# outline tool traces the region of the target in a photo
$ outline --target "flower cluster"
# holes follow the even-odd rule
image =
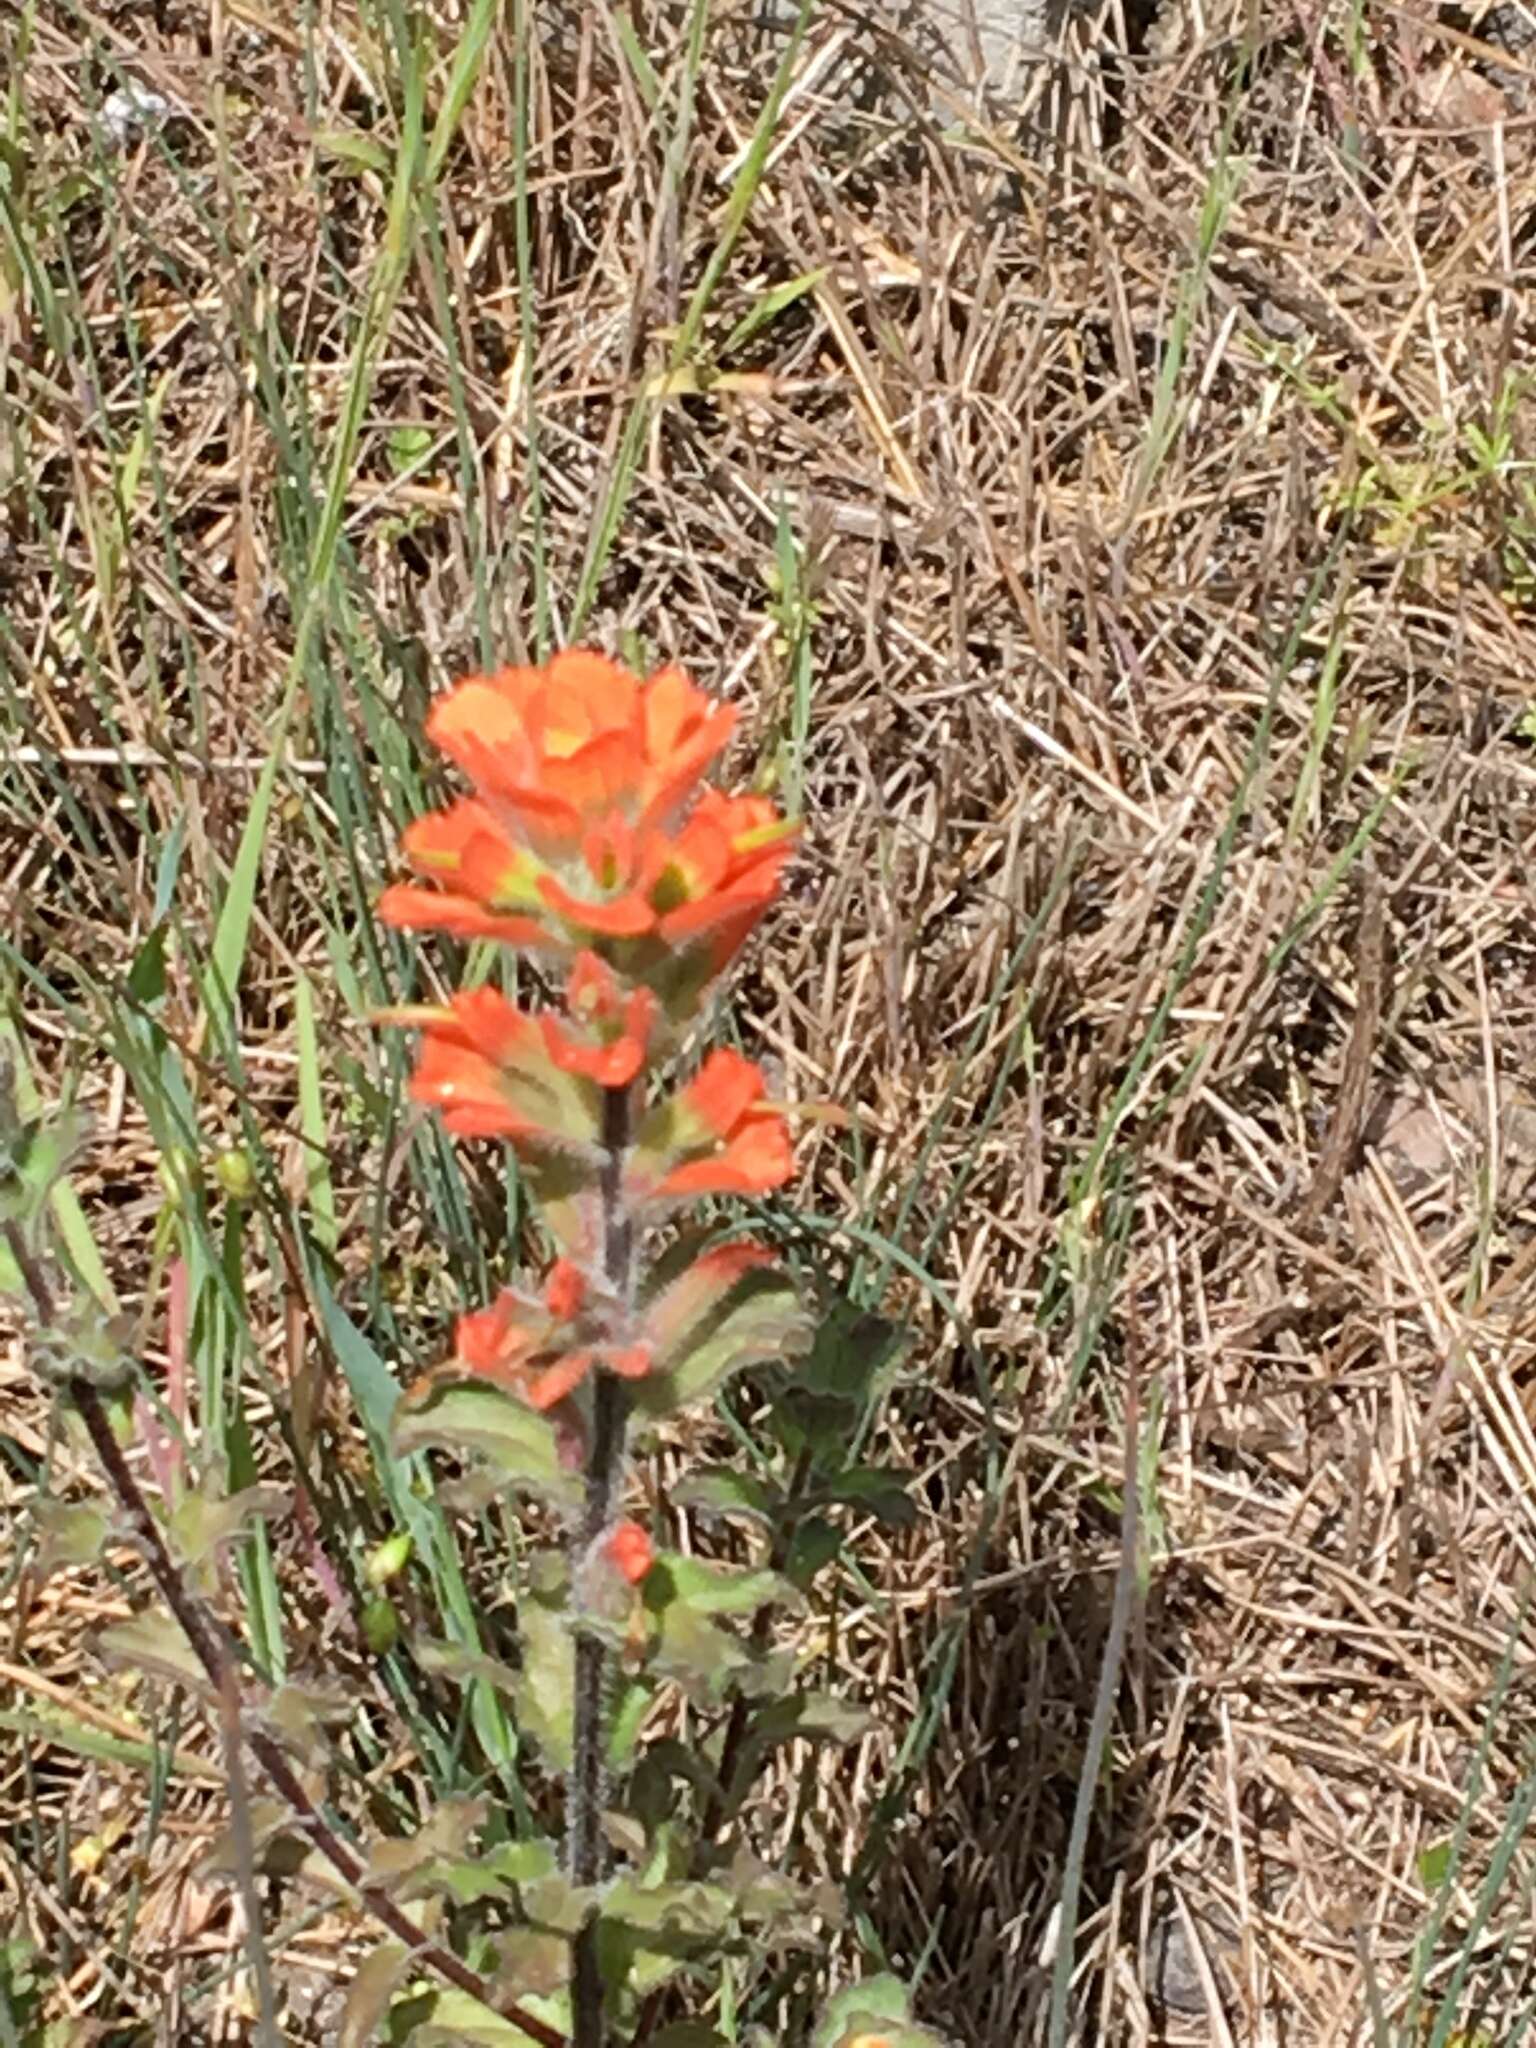
[[[701,776],[732,735],[735,711],[711,703],[676,667],[643,680],[599,654],[574,650],[557,655],[543,668],[510,667],[461,682],[429,714],[427,735],[471,780],[475,793],[415,822],[404,835],[404,852],[423,879],[387,890],[380,911],[389,922],[558,953],[593,952],[626,980],[654,991],[674,1021],[690,1015],[708,981],[728,964],[776,894],[794,833],[766,799],[698,788]]]

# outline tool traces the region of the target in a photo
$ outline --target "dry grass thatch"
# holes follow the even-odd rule
[[[909,16],[827,5],[806,26],[765,162],[750,147],[790,26],[683,9],[497,12],[461,119],[392,231],[390,188],[406,106],[388,6],[46,2],[28,14],[0,248],[0,672],[11,739],[0,831],[11,1000],[45,1087],[78,1072],[98,1120],[80,1191],[153,1364],[165,1363],[165,1112],[136,1085],[122,979],[175,893],[161,1020],[198,1087],[192,1146],[265,1145],[270,1214],[309,1229],[296,984],[317,1002],[340,1292],[364,1320],[379,1174],[398,1194],[387,1295],[425,1354],[470,1265],[366,1095],[390,1085],[336,966],[371,984],[364,903],[387,871],[425,692],[493,646],[637,633],[743,704],[748,753],[804,789],[809,854],[743,985],[743,1026],[799,1096],[848,1104],[857,1128],[812,1127],[801,1199],[842,1273],[913,1329],[880,1444],[918,1472],[912,1530],[867,1534],[868,1579],[806,1625],[882,1725],[853,1756],[823,1759],[809,1810],[772,1787],[762,1840],[816,1867],[857,1871],[869,1938],[920,1979],[924,2017],[978,2048],[1045,2039],[1072,1823],[1090,1773],[1069,2040],[1322,2044],[1523,2039],[1533,2007],[1530,1563],[1536,1546],[1533,899],[1536,522],[1531,233],[1536,215],[1528,9],[1182,0],[1078,21],[982,115]],[[16,1535],[0,1667],[0,1914],[47,1959],[26,2012],[101,2024],[105,2042],[246,2039],[242,1898],[202,1869],[225,1812],[217,1734],[94,1658],[90,1631],[139,1597],[131,1561],[39,1578],[27,1505],[53,1442],[52,1489],[81,1499],[96,1483],[24,1373],[19,1346],[4,1355],[1,1492]],[[208,1026],[199,968],[290,675],[300,682],[243,970],[239,1080]],[[271,1949],[289,2038],[330,2039],[357,1923],[284,1896]],[[323,1346],[271,1233],[244,1242],[263,1413]],[[179,1760],[153,1799],[142,1767],[51,1742],[39,1717],[60,1707],[105,1737],[140,1745],[146,1715]],[[352,391],[365,398],[320,609],[305,571]],[[435,132],[469,9],[437,0],[415,11]],[[377,1715],[372,1787],[420,1767],[395,1705],[359,1663]],[[299,1538],[276,1539],[304,1655],[328,1637]],[[112,146],[104,106],[126,78],[168,103]],[[335,1458],[367,1465],[340,1377],[324,1392]],[[1107,1746],[1091,1723],[1109,1653]]]

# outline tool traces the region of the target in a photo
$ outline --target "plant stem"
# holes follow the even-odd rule
[[[542,2048],[566,2048],[566,2036],[516,2004],[497,2005],[489,1983],[448,1950],[427,1939],[388,1893],[365,1881],[365,1863],[336,1833],[301,1781],[280,1744],[260,1728],[243,1722],[239,1677],[239,1644],[188,1584],[167,1549],[157,1523],[114,1432],[98,1391],[89,1381],[76,1376],[67,1381],[67,1394],[78,1412],[127,1523],[164,1600],[180,1626],[224,1708],[231,1738],[237,1730],[294,1816],[295,1825],[359,1895],[367,1909],[426,1966],[505,2017]],[[5,1221],[0,1230],[21,1274],[41,1325],[57,1327],[58,1309],[51,1279],[15,1222]]]
[[[601,1825],[605,1801],[608,1673],[606,1648],[599,1637],[581,1630],[579,1613],[576,1621],[573,1763],[567,1782],[567,1874],[574,1885],[589,1887],[600,1883],[606,1872],[606,1846]],[[613,1374],[597,1372],[584,1504],[573,1547],[573,1581],[579,1588],[581,1568],[611,1522],[622,1483],[628,1400],[624,1383]],[[603,1137],[605,1160],[601,1178],[603,1279],[611,1296],[626,1306],[632,1294],[634,1229],[622,1183],[630,1133],[630,1090],[626,1087],[605,1090]],[[573,2048],[602,2048],[605,2033],[603,1988],[597,1952],[598,1921],[594,1912],[576,1936],[572,1959]]]

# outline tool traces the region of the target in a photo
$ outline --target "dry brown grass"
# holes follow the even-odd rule
[[[1251,66],[1237,63],[1257,9],[1168,0],[1154,23],[1091,22],[1030,79],[1031,108],[958,131],[963,86],[926,73],[915,37],[837,6],[812,20],[774,155],[708,310],[703,357],[785,279],[820,277],[723,366],[754,379],[652,408],[618,542],[582,631],[612,645],[630,628],[737,698],[764,759],[790,724],[791,687],[765,580],[782,504],[817,608],[805,788],[810,854],[744,991],[751,1031],[800,1094],[856,1107],[864,1151],[830,1128],[807,1142],[805,1200],[889,1286],[916,1335],[883,1445],[918,1471],[916,1529],[868,1539],[876,1598],[843,1586],[832,1657],[883,1720],[860,1754],[828,1761],[797,1857],[862,1868],[870,1934],[921,1981],[924,2016],[978,2048],[1045,2039],[1053,1927],[1120,1557],[1128,1389],[1140,1391],[1141,1571],[1085,1864],[1071,2040],[1324,2044],[1416,2039],[1414,1946],[1434,1922],[1423,1856],[1464,1836],[1460,1872],[1427,1964],[1429,2014],[1471,1955],[1439,2039],[1519,2039],[1532,2001],[1532,1870],[1520,1846],[1493,1907],[1476,1894],[1532,1771],[1533,1341],[1533,755],[1518,723],[1535,691],[1531,228],[1536,201],[1528,63],[1466,12],[1350,5],[1265,9]],[[303,606],[251,333],[282,334],[288,405],[331,445],[363,299],[384,245],[387,178],[316,152],[316,130],[393,137],[380,28],[341,0],[303,24],[273,3],[156,6],[38,7],[21,80],[35,190],[92,158],[86,114],[126,71],[185,110],[112,160],[113,204],[82,198],[44,255],[72,351],[62,359],[32,277],[0,296],[6,699],[14,730],[3,850],[15,1004],[46,1079],[81,1061],[97,982],[117,982],[147,930],[157,850],[183,820],[182,915],[206,943]],[[532,636],[531,383],[556,634],[565,629],[629,414],[704,266],[783,39],[722,12],[705,39],[690,146],[674,177],[606,15],[550,11],[528,55],[534,357],[522,353],[515,245],[515,35],[499,23],[437,193],[446,309],[422,234],[377,359],[338,567],[375,700],[412,730],[426,689],[476,658],[477,601],[509,653]],[[0,1768],[0,1910],[50,1958],[44,2006],[117,2042],[243,2039],[240,1904],[200,1866],[222,1817],[217,1742],[194,1716],[173,1725],[188,1765],[147,1819],[144,1773],[15,1738]],[[343,931],[293,802],[272,841],[246,971],[244,1106],[295,1181],[292,982]],[[2,1703],[62,1702],[109,1731],[145,1700],[95,1661],[88,1633],[127,1604],[124,1582],[79,1569],[40,1583],[22,1546],[9,1582]],[[83,1188],[117,1279],[160,1357],[164,1300],[141,1298],[161,1195],[152,1127],[98,1039],[86,1082],[100,1121]],[[292,2039],[325,2040],[354,1928],[286,1902],[274,1955]],[[346,1116],[364,1033],[325,995],[332,1170],[356,1283],[379,1147]],[[15,1347],[1,1366],[8,1457],[0,1483],[19,1540],[50,1425]],[[130,338],[157,399],[161,498],[141,483],[114,529],[106,427],[135,418]],[[664,90],[682,90],[688,17],[669,5],[635,22]],[[264,1356],[283,1368],[283,1276],[253,1245],[248,1290]],[[345,710],[374,806],[405,807],[359,690]],[[291,787],[325,791],[338,730],[302,706]],[[443,454],[402,483],[385,449],[400,420],[445,429]],[[444,1310],[419,1201],[400,1222],[430,1314]],[[200,1106],[209,1146],[240,1124],[216,1073]],[[196,986],[172,955],[171,1027],[194,1030]],[[366,885],[388,856],[344,816]],[[420,10],[436,49],[460,32],[447,2]],[[1479,466],[1468,433],[1500,421],[1509,445]],[[94,1483],[66,1448],[54,1487]]]

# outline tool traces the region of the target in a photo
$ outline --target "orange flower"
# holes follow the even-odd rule
[[[764,1101],[765,1085],[760,1069],[737,1053],[723,1048],[711,1053],[692,1082],[647,1117],[639,1132],[632,1176],[635,1192],[644,1199],[661,1202],[710,1193],[760,1194],[781,1186],[791,1177],[794,1162],[785,1118]]]
[[[590,1304],[586,1278],[573,1262],[562,1258],[551,1268],[540,1300],[506,1288],[489,1308],[461,1315],[456,1326],[454,1361],[447,1367],[500,1385],[541,1413],[567,1402],[597,1363],[627,1379],[642,1377],[651,1369],[652,1355],[649,1345],[612,1343],[604,1327],[604,1316]]]
[[[576,851],[589,821],[616,811],[641,832],[666,824],[688,798],[699,776],[730,738],[736,715],[729,706],[714,706],[678,668],[668,666],[646,681],[594,651],[567,650],[541,668],[512,668],[464,680],[434,707],[427,721],[427,736],[466,772],[508,836],[550,857]]]
[[[429,714],[428,733],[474,780],[477,794],[416,821],[403,836],[404,852],[423,879],[387,889],[379,907],[386,922],[531,947],[592,949],[627,977],[660,992],[672,1017],[688,1014],[708,980],[726,964],[773,900],[795,833],[765,798],[696,790],[699,777],[733,729],[734,711],[713,704],[675,668],[643,681],[600,655],[571,650],[540,669],[507,669],[458,684]]]
[[[655,1552],[649,1535],[641,1525],[632,1519],[624,1519],[615,1524],[609,1532],[602,1546],[604,1554],[630,1585],[637,1585],[646,1577],[655,1561]]]
[[[590,951],[578,955],[566,988],[567,1017],[582,1031],[579,1038],[551,1014],[541,1017],[549,1057],[557,1067],[608,1088],[627,1087],[643,1067],[655,1010],[655,999],[646,987],[624,992],[608,966]]]
[[[402,834],[402,847],[411,863],[435,885],[397,884],[385,891],[378,910],[385,921],[406,929],[440,929],[460,938],[485,938],[528,948],[560,946],[559,934],[549,931],[537,885],[541,863],[505,839],[489,806],[475,799],[466,799],[415,820]]]
[[[387,1013],[385,1022],[423,1027],[423,1039],[410,1090],[412,1098],[442,1110],[446,1128],[456,1136],[502,1137],[527,1150],[585,1148],[596,1143],[601,1128],[597,1089],[579,1071],[552,1057],[546,1021],[521,1011],[493,987],[455,993],[447,1006],[410,1008]]]

